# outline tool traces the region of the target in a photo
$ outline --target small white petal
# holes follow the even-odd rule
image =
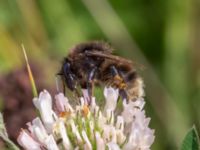
[[[104,108],[104,112],[106,112],[107,109],[109,109],[113,111],[115,110],[117,103],[118,96],[119,94],[118,89],[115,89],[111,87],[107,88],[105,86],[104,91],[104,95],[106,99],[106,103]]]
[[[83,97],[84,101],[84,104],[88,104],[88,103],[90,99],[90,97],[87,89],[82,89],[83,96],[84,98]]]
[[[106,117],[108,124],[114,124],[114,114],[113,110],[109,109],[107,109],[106,112]]]
[[[103,130],[103,135],[102,136],[103,138],[106,143],[112,141],[112,142],[116,142],[117,140],[116,131],[114,126],[110,125],[104,125]]]
[[[96,143],[97,145],[97,150],[105,150],[105,145],[104,141],[101,137],[99,132],[95,132]]]
[[[126,139],[126,136],[124,134],[124,120],[122,116],[117,116],[116,128],[117,142],[117,143],[122,144],[123,144]]]
[[[131,102],[133,103],[133,107],[136,107],[137,109],[137,107],[141,109],[139,110],[142,110],[145,104],[145,102],[143,98],[138,98],[135,102]]]
[[[153,144],[155,137],[153,134],[153,132],[151,129],[152,133],[147,134],[146,132],[146,135],[144,135],[142,143],[144,144],[141,144],[147,147],[149,147]]]
[[[55,121],[59,119],[59,118],[56,113],[52,110],[52,116],[54,120],[54,124],[55,122]]]
[[[84,106],[86,103],[87,105],[87,103],[83,97],[80,97],[80,102],[81,106]]]
[[[51,135],[47,137],[45,141],[45,144],[48,150],[59,150],[59,149],[54,139],[53,135]]]
[[[67,132],[63,121],[59,121],[59,132],[61,135],[63,142],[63,144],[66,150],[72,150],[72,146],[70,141],[67,135]]]
[[[36,118],[32,121],[32,127],[34,136],[38,139],[37,140],[41,142],[41,143],[45,143],[44,142],[47,137],[48,136],[46,131],[40,119],[38,117]]]
[[[85,150],[92,150],[92,146],[87,135],[85,131],[83,129],[82,134],[83,138],[85,142],[84,149]]]
[[[68,111],[72,112],[73,110],[73,109],[69,103],[67,97],[65,97],[63,93],[60,93],[55,96],[56,101],[55,102],[57,107],[60,112]]]
[[[26,123],[27,127],[28,125],[28,130],[30,131],[31,137],[32,135],[35,139],[35,136],[33,134],[33,127],[31,122]]]
[[[90,135],[93,140],[94,138],[94,133],[93,135],[94,131],[94,122],[93,121],[89,121],[89,125],[91,133]]]
[[[71,120],[70,123],[72,130],[72,132],[76,137],[78,141],[78,143],[82,143],[82,139],[78,130],[76,126],[75,125],[73,120]]]
[[[95,101],[95,97],[92,97],[90,106],[90,110],[93,114],[95,110],[95,109],[97,106]]]
[[[118,144],[114,143],[115,142],[111,142],[107,144],[109,150],[121,150]]]
[[[25,149],[30,150],[41,150],[40,145],[40,144],[33,139],[25,130],[22,130],[20,133],[20,134],[17,139],[18,143]]]
[[[44,122],[45,126],[46,127],[48,132],[50,133],[52,130],[53,123],[55,122],[53,118],[52,102],[52,100],[50,95],[45,89],[44,91],[40,93],[39,98],[34,98],[33,101],[36,107],[39,111],[41,115],[42,121]]]
[[[123,150],[133,150],[137,149],[137,144],[138,144],[140,143],[135,143],[134,139],[134,135],[130,135],[129,138],[128,142],[124,145]]]
[[[98,115],[98,123],[99,127],[103,128],[103,127],[107,120],[107,117],[106,119],[104,115],[103,117],[101,110]]]
[[[39,97],[35,97],[33,100],[33,102],[35,106],[35,107],[39,109],[40,107],[41,100],[46,100],[50,102],[48,103],[52,103],[51,97],[47,90],[42,90],[44,91],[40,92]]]
[[[117,143],[122,144],[125,142],[126,138],[126,137],[122,131],[120,130],[116,130],[117,142]]]
[[[117,116],[116,128],[121,130],[123,133],[124,127],[124,120],[122,116]]]
[[[100,109],[99,111],[99,106],[96,106],[94,110],[94,114],[96,118],[97,117],[99,116]]]
[[[126,101],[123,101],[123,112],[121,114],[124,119],[124,122],[128,124],[129,123],[133,122],[133,121],[135,117],[133,116],[135,116],[135,112],[139,110],[139,109],[135,107],[135,103],[131,101],[127,104]]]
[[[139,109],[138,108],[136,112],[135,110],[135,118],[133,123],[132,121],[132,125],[128,142],[125,144],[124,149],[127,150],[131,150],[131,148],[139,149],[143,150],[145,149],[149,149],[153,142],[155,137],[154,136],[154,131],[149,128],[148,125],[150,119],[145,117],[145,111],[142,111]]]

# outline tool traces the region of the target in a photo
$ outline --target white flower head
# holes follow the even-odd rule
[[[105,105],[102,109],[95,101],[95,97],[92,97],[90,105],[88,105],[88,93],[84,89],[84,97],[80,97],[80,103],[74,107],[71,106],[67,98],[61,93],[55,96],[55,103],[58,111],[54,112],[52,105],[52,99],[49,93],[45,90],[39,94],[39,98],[35,98],[33,101],[41,116],[41,121],[38,117],[28,124],[29,131],[22,130],[18,139],[18,143],[24,148],[30,150],[38,149],[59,150],[80,150],[78,149],[90,150],[94,149],[99,150],[107,150],[105,149],[114,150],[149,150],[155,138],[154,134],[154,130],[150,129],[149,126],[150,118],[146,118],[144,109],[143,108],[145,103],[142,97],[133,102],[131,100],[127,103],[123,100],[123,111],[117,115],[115,114],[117,106],[119,91],[110,87],[104,89]]]

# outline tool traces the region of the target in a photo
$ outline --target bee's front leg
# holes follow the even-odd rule
[[[75,93],[79,98],[80,96],[80,94],[77,88],[77,80],[76,75],[72,72],[71,68],[71,64],[68,62],[66,62],[63,66],[63,73],[62,71],[63,79],[64,79],[63,82],[63,89],[65,94],[65,83],[68,88],[69,89]]]

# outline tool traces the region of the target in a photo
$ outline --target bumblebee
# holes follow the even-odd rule
[[[93,94],[93,90],[94,86],[98,84],[102,84],[106,86],[111,86],[114,88],[118,88],[120,96],[128,101],[131,100],[133,101],[142,96],[143,96],[143,83],[141,77],[137,73],[132,61],[126,59],[115,55],[113,55],[113,48],[108,44],[104,42],[100,41],[91,41],[93,42],[82,43],[77,45],[71,49],[68,55],[63,61],[60,72],[58,73],[61,77],[65,87],[66,87],[72,91],[77,91],[77,86],[81,86],[82,89],[87,89],[90,99]]]

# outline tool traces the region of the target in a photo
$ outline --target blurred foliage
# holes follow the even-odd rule
[[[28,57],[39,62],[46,68],[46,82],[54,86],[55,82],[55,75],[59,69],[58,68],[63,57],[67,55],[69,48],[78,43],[91,40],[104,40],[110,42],[116,49],[115,53],[131,59],[137,63],[142,65],[146,69],[139,69],[144,78],[146,85],[146,95],[147,103],[146,108],[148,115],[152,117],[151,125],[156,131],[156,140],[152,148],[154,150],[171,150],[176,149],[180,146],[181,140],[190,126],[195,123],[199,132],[200,130],[200,111],[199,107],[200,103],[200,42],[200,21],[199,17],[200,13],[200,2],[197,0],[183,0],[185,1],[173,0],[164,1],[158,0],[126,0],[128,1],[104,0],[99,1],[87,0],[78,1],[62,0],[58,1],[40,0],[0,0],[0,74],[2,75],[18,68],[25,63],[20,45],[24,43]]]
[[[194,127],[191,129],[190,130],[185,137],[181,146],[181,150],[198,150],[200,149],[199,140],[199,136],[197,132],[195,127]]]

